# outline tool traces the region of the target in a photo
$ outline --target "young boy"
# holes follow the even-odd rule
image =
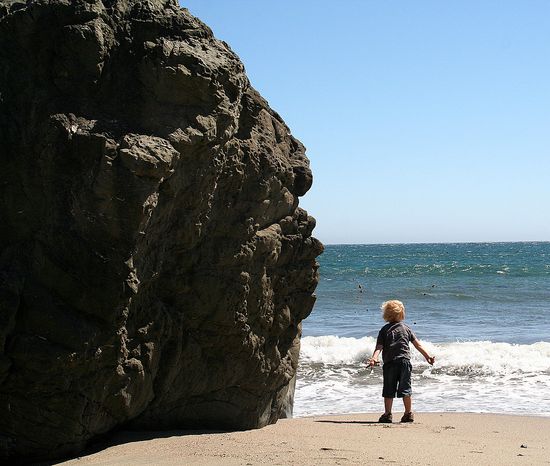
[[[402,302],[397,300],[391,300],[383,303],[381,307],[383,318],[388,323],[382,327],[378,336],[375,350],[371,358],[366,361],[368,365],[373,366],[378,363],[378,356],[382,351],[383,363],[383,392],[385,411],[383,415],[379,418],[379,422],[386,423],[392,423],[392,407],[395,396],[402,398],[405,410],[400,422],[413,422],[411,379],[412,367],[410,361],[410,355],[409,342],[412,342],[415,347],[425,358],[430,365],[434,365],[435,357],[429,355],[410,328],[402,322],[405,317],[405,308]]]

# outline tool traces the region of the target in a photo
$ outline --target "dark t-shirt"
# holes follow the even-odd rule
[[[376,347],[378,349],[382,349],[382,354],[383,362],[387,363],[399,358],[411,359],[410,352],[409,343],[417,339],[415,335],[409,327],[402,322],[390,322],[381,329],[378,335]]]

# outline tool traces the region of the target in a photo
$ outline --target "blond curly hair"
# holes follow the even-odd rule
[[[383,319],[388,322],[399,322],[405,319],[405,306],[401,301],[397,300],[389,300],[382,304],[381,308],[383,315]]]

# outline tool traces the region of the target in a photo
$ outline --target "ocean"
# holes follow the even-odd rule
[[[432,368],[412,346],[413,380],[413,409],[418,412],[482,412],[550,416],[550,242],[526,243],[391,244],[385,245],[328,245],[320,259],[320,281],[316,292],[317,300],[313,312],[303,323],[303,332],[294,406],[294,417],[317,415],[383,411],[381,367],[367,368],[362,361],[373,352],[378,331],[384,324],[380,310],[381,302],[397,298],[405,303],[406,322],[436,360]],[[395,410],[402,410],[402,402],[396,399]]]

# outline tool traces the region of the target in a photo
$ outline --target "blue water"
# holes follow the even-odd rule
[[[405,303],[407,322],[430,353],[436,355],[436,364],[431,368],[417,351],[412,349],[414,409],[418,411],[459,411],[509,413],[550,416],[550,242],[528,243],[397,244],[393,245],[329,245],[319,259],[320,275],[315,308],[303,324],[302,346],[296,386],[295,415],[359,412],[380,412],[381,406],[382,368],[367,369],[362,361],[374,351],[376,335],[383,323],[379,306],[387,299],[399,299]]]
[[[419,336],[434,342],[445,342],[461,340],[490,340],[495,342],[528,343],[550,340],[550,243],[533,243],[400,244],[392,245],[329,245],[320,259],[320,281],[316,292],[317,300],[313,313],[304,323],[304,336],[336,335],[347,337],[375,336],[382,323],[379,310],[381,303],[389,299],[399,299],[405,303],[408,323]]]

